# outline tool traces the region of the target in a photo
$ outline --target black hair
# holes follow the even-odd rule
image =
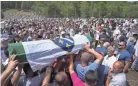
[[[67,33],[66,35],[69,36],[71,35]]]
[[[38,38],[41,39],[42,39],[42,35],[38,35]]]
[[[127,42],[125,41],[121,41],[119,42],[123,42],[123,43],[126,47]]]
[[[20,38],[20,36],[18,35],[16,35],[15,38]]]

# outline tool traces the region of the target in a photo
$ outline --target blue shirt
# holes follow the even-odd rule
[[[115,56],[117,57],[119,61],[122,61],[125,65],[125,61],[129,61],[131,57],[131,56],[127,50],[119,50],[117,55]]]
[[[80,63],[76,62],[75,63],[76,68],[75,66],[76,72],[79,78],[83,81],[84,81],[85,73],[90,70],[97,71],[97,69],[99,65],[99,64],[95,62],[91,63],[91,61],[88,66],[84,67],[82,67]]]
[[[128,42],[127,45],[127,49],[131,56],[133,55],[135,51],[134,46],[135,45],[131,43],[133,42]]]
[[[105,56],[107,55],[107,51],[106,48],[102,47],[96,47],[95,51],[96,50],[98,53],[102,53],[100,52],[104,53],[104,57]]]
[[[107,74],[108,74],[109,68],[107,66],[100,64],[97,70],[98,76],[97,86],[103,86],[104,84],[104,80]]]

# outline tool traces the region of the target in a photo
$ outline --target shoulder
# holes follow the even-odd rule
[[[88,66],[88,70],[91,69],[92,70],[96,70],[98,68],[99,64],[95,61]]]
[[[111,86],[114,85],[118,86],[122,85],[120,86],[125,86],[126,82],[126,77],[125,73],[121,73],[119,74],[118,74],[113,77],[112,78],[111,82],[110,83]]]
[[[119,73],[121,74],[117,74],[114,78],[116,78],[116,80],[122,82],[122,81],[126,81],[126,74],[124,73]]]
[[[125,49],[124,53],[127,57],[128,56],[131,54],[126,50]]]

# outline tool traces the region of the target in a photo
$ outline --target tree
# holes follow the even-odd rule
[[[85,17],[89,16],[89,3],[85,1],[81,1],[83,2],[80,2],[80,7],[81,17]]]
[[[39,14],[42,15],[49,17],[75,17],[73,18],[80,17],[92,17],[90,16],[97,17],[105,17],[103,16],[110,17],[138,17],[138,2],[134,2],[132,3],[125,1],[92,1],[65,1],[46,1],[1,1],[1,6],[2,10],[11,9],[15,9],[30,10],[34,11]]]

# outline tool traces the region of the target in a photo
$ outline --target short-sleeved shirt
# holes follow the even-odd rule
[[[113,67],[114,62],[116,62],[118,60],[114,55],[110,57],[107,55],[106,55],[103,60],[102,63],[102,65],[104,65],[112,69]]]
[[[127,45],[127,49],[131,56],[133,55],[135,51],[134,46],[131,42],[128,42]]]
[[[109,85],[110,86],[126,86],[126,77],[125,73],[120,73],[118,74],[113,74],[111,75],[111,79]]]
[[[125,61],[129,61],[131,57],[131,56],[127,50],[119,50],[116,56],[117,57],[119,61],[122,61],[125,65]]]
[[[99,64],[95,62],[91,63],[89,63],[89,65],[85,67],[82,67],[80,63],[75,62],[75,67],[76,65],[75,69],[76,67],[76,72],[79,78],[83,81],[84,81],[84,77],[87,71],[91,70],[96,71],[97,71],[97,69],[99,65]]]

